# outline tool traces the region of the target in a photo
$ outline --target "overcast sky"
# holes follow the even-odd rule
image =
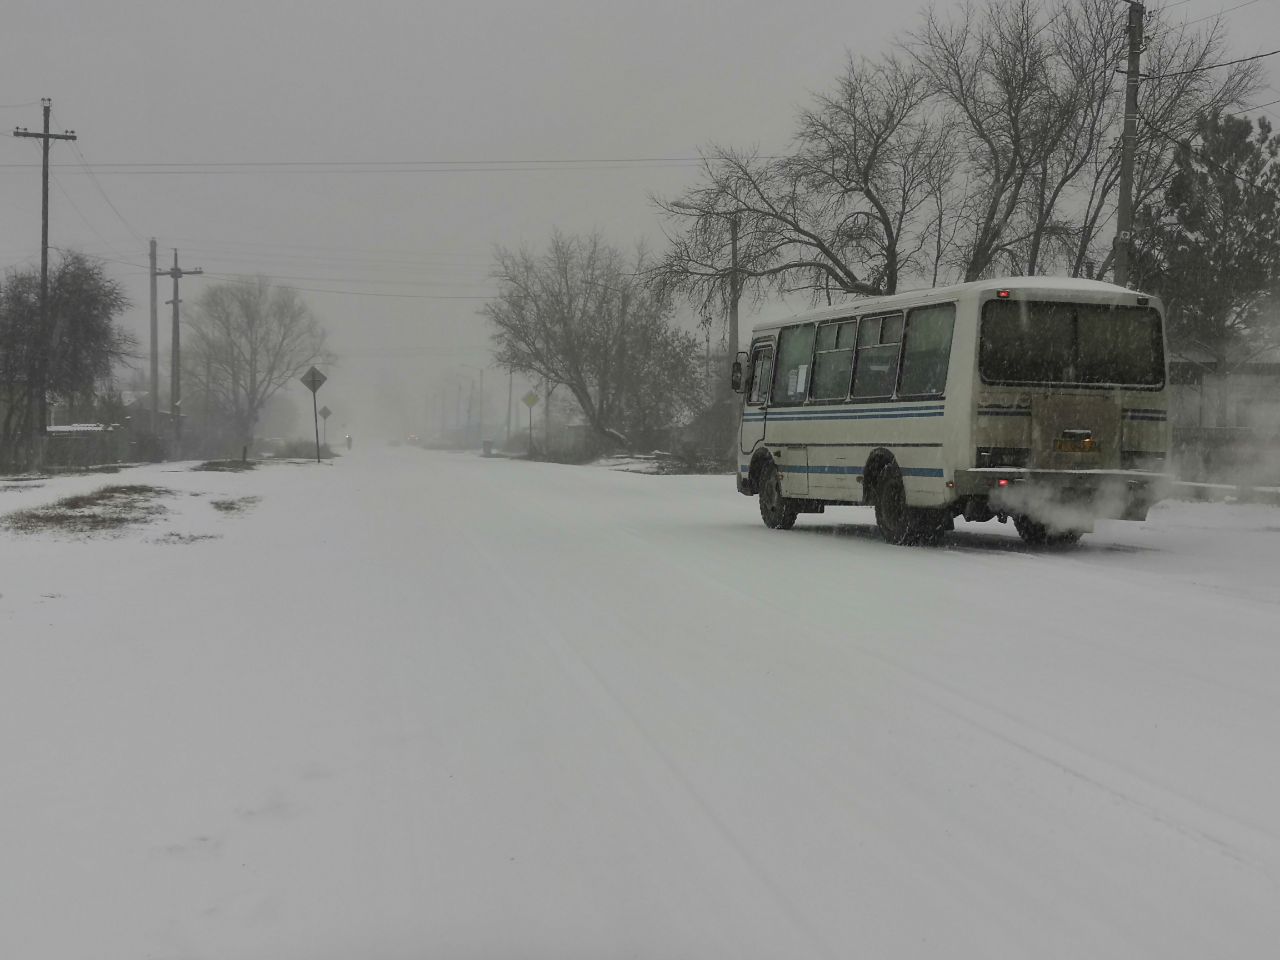
[[[599,230],[619,244],[661,243],[661,227],[647,196],[678,193],[696,174],[686,159],[710,142],[775,151],[786,146],[797,106],[831,85],[850,52],[876,54],[917,19],[917,4],[879,0],[504,2],[161,2],[8,0],[4,15],[6,56],[0,62],[0,126],[40,127],[39,97],[53,97],[54,130],[75,129],[78,142],[54,144],[51,243],[103,256],[135,301],[125,321],[145,347],[147,322],[146,240],[157,237],[165,266],[178,246],[183,265],[222,275],[264,273],[301,288],[327,327],[340,362],[320,398],[335,409],[334,428],[378,438],[420,427],[427,400],[488,362],[487,331],[480,317],[493,245],[539,245],[556,226],[572,233]],[[6,269],[39,263],[39,142],[0,138],[0,262]],[[1280,48],[1280,1],[1185,0],[1165,6],[1187,21],[1224,11],[1238,56]],[[240,165],[282,161],[348,165],[279,168]],[[183,298],[192,301],[207,278],[184,280]],[[368,166],[413,161],[412,170]],[[1260,102],[1280,98],[1274,82]]]

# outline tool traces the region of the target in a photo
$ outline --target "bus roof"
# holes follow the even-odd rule
[[[933,301],[954,299],[966,294],[990,292],[1007,289],[1022,292],[1041,292],[1047,294],[1089,294],[1095,297],[1148,297],[1155,303],[1159,302],[1155,296],[1103,281],[1078,278],[1047,276],[996,277],[995,278],[932,288],[922,288],[885,296],[854,299],[838,304],[793,314],[782,318],[759,322],[753,328],[753,332],[771,329],[802,320],[821,320],[849,315],[851,310],[860,313],[883,308],[905,308]]]

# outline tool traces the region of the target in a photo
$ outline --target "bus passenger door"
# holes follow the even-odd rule
[[[764,438],[773,365],[773,346],[768,341],[754,344],[750,358],[749,378],[744,391],[744,402],[740,426],[740,451],[749,456]]]

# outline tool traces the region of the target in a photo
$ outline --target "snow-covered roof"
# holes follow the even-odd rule
[[[112,425],[97,423],[84,423],[80,424],[75,424],[51,426],[46,428],[47,432],[52,433],[77,433],[110,431],[116,429],[116,425]]]
[[[1100,280],[1054,276],[1019,276],[1015,277],[1000,277],[931,288],[927,287],[903,291],[890,295],[854,299],[830,306],[802,312],[756,324],[754,330],[768,329],[788,323],[800,318],[819,320],[848,315],[851,309],[860,313],[885,307],[895,308],[912,306],[921,301],[959,297],[967,293],[1011,289],[1060,293],[1077,293],[1117,297],[1128,296],[1146,296],[1155,299],[1153,295]]]

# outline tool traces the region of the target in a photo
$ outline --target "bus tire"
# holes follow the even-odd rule
[[[1021,539],[1029,545],[1042,546],[1069,546],[1078,543],[1084,533],[1078,530],[1072,530],[1057,532],[1050,532],[1046,525],[1025,516],[1019,515],[1013,518],[1015,527]]]
[[[943,510],[909,507],[906,502],[906,495],[900,467],[894,462],[890,462],[881,469],[876,480],[874,505],[877,526],[886,542],[897,545],[934,544],[938,543],[948,528],[949,514]]]
[[[761,468],[759,478],[759,506],[761,518],[768,528],[787,530],[794,526],[799,512],[794,501],[781,495],[781,474],[772,460],[767,460]]]
[[[907,545],[915,540],[910,508],[906,504],[905,490],[900,469],[895,462],[890,462],[881,469],[876,480],[874,504],[876,524],[886,542],[897,545]]]

